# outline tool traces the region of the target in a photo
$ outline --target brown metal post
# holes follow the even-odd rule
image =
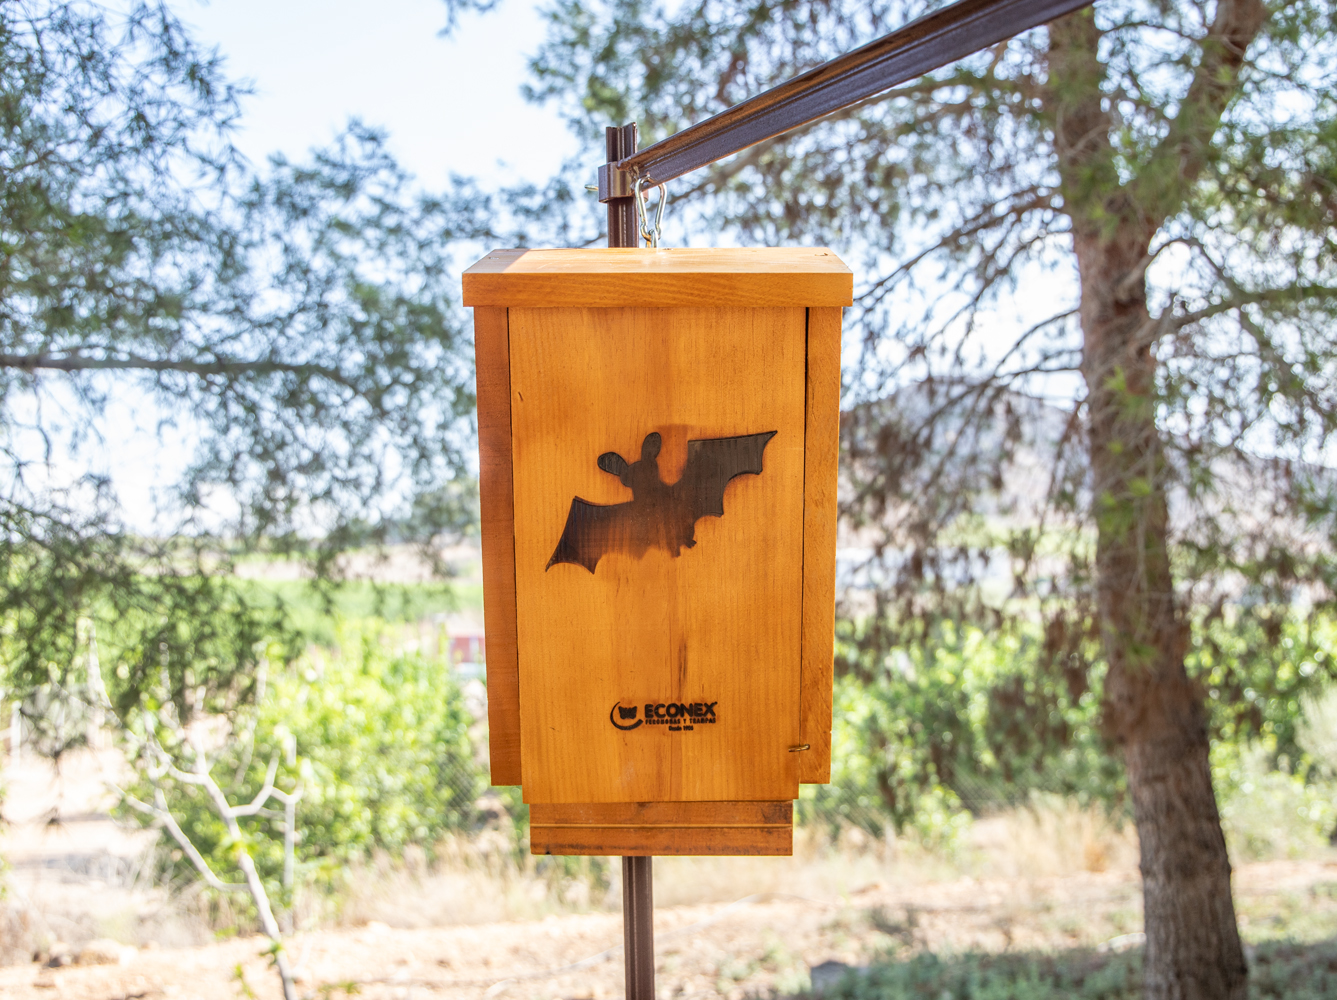
[[[654,1000],[653,893],[651,857],[625,856],[622,860],[624,931],[625,990],[627,1000]],[[633,197],[609,197],[606,202],[608,211],[608,246],[630,248],[640,246],[638,221]],[[620,127],[607,127],[606,132],[606,153],[608,163],[615,163],[637,151],[637,125],[633,122]]]
[[[655,1000],[654,967],[652,857],[623,856],[622,861],[624,918],[624,951],[626,1000]]]
[[[610,197],[606,200],[608,216],[608,229],[607,246],[633,248],[639,246],[639,228],[634,199],[630,197]],[[614,163],[636,152],[638,143],[637,126],[634,122],[618,127],[606,127],[606,154],[609,163]]]

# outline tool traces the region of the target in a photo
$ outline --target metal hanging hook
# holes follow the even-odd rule
[[[645,189],[645,179],[637,176],[633,185],[641,237],[645,240],[647,246],[653,249],[658,248],[662,232],[662,223],[667,200],[666,185],[662,183],[656,185],[660,194],[653,228],[649,228]]]

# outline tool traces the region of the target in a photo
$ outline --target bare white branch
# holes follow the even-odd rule
[[[118,789],[123,801],[138,811],[154,817],[168,830],[204,880],[210,887],[224,891],[244,891],[249,887],[244,883],[224,882],[214,873],[203,856],[188,838],[168,809],[161,791],[155,788],[155,805],[150,805],[122,790]]]
[[[261,789],[249,804],[241,806],[229,807],[229,814],[235,817],[254,815],[259,812],[270,798],[275,796],[276,790],[274,785],[278,764],[278,756],[276,754],[271,756],[267,769],[265,780]]]

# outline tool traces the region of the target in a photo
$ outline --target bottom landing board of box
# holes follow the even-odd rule
[[[531,852],[535,854],[659,856],[731,855],[786,856],[792,854],[792,801],[721,801],[717,802],[533,804],[530,809]]]

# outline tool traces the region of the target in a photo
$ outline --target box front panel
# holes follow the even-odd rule
[[[582,802],[791,799],[797,795],[797,761],[788,748],[798,742],[803,533],[805,320],[804,309],[510,309],[511,404],[514,478],[516,587],[525,801]]]

